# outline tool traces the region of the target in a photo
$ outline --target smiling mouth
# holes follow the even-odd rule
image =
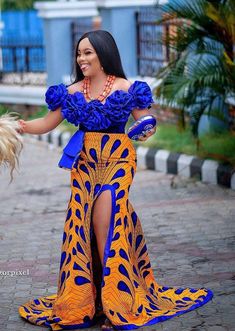
[[[80,67],[82,71],[86,70],[89,66],[90,65],[81,65]]]

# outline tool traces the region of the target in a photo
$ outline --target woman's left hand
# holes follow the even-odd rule
[[[147,134],[138,139],[138,141],[145,141],[156,132],[156,127],[152,129],[147,133],[145,133]]]

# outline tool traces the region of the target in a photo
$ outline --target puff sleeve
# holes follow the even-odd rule
[[[135,81],[131,86],[129,90],[129,93],[131,93],[133,98],[133,100],[132,107],[135,108],[140,109],[151,108],[151,104],[155,102],[154,101],[152,97],[152,93],[150,88],[148,84],[146,82],[140,81]]]
[[[47,90],[45,94],[45,102],[47,103],[48,107],[49,110],[53,111],[57,109],[59,107],[63,105],[63,103],[67,97],[68,95],[68,91],[65,85],[61,83],[62,84],[50,86]]]

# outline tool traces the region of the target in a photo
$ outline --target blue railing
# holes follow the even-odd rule
[[[46,70],[45,57],[45,51],[42,38],[41,36],[30,37],[24,38],[16,38],[7,36],[9,37],[3,37],[1,41],[2,54],[3,64],[3,73],[17,72],[43,72]]]
[[[0,41],[0,45],[2,50],[3,66],[2,71],[3,73],[18,72],[43,72],[46,70],[45,57],[45,52],[43,40],[42,20],[37,15],[37,11],[33,10],[26,11],[6,11],[2,12],[2,19],[4,23],[4,28],[2,32],[2,36]]]

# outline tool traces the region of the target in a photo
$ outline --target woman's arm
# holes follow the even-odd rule
[[[132,115],[136,122],[140,117],[144,116],[149,115],[150,115],[149,110],[147,109],[140,110],[138,109],[133,109],[131,115],[132,113]]]
[[[64,119],[61,113],[61,107],[60,107],[54,111],[49,111],[45,117],[29,121],[20,120],[18,121],[21,127],[20,133],[39,134],[43,134],[48,132],[52,130],[58,126]]]

